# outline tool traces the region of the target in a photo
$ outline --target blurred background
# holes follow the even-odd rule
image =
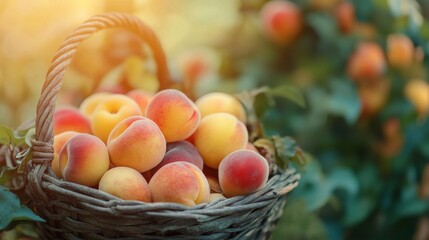
[[[274,239],[429,239],[429,124],[427,117],[429,110],[429,0],[227,0],[209,1],[187,0],[178,1],[156,0],[50,1],[2,0],[0,4],[0,123],[15,128],[22,122],[34,117],[37,102],[47,69],[56,50],[68,34],[86,19],[100,12],[119,11],[135,14],[155,30],[166,52],[174,81],[185,81],[196,97],[211,91],[221,91],[231,93],[267,86],[279,94],[294,89],[304,95],[305,107],[283,98],[272,97],[261,104],[264,128],[267,133],[292,136],[310,156],[305,166],[295,165],[303,175],[300,185],[290,196],[284,214],[273,235]],[[80,46],[67,72],[58,104],[76,104],[92,92],[105,90],[123,92],[135,87],[155,93],[158,87],[151,58],[134,36],[120,30],[109,30],[97,34]]]

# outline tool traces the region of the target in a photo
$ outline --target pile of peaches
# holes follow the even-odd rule
[[[134,200],[146,202],[170,202],[193,206],[217,199],[249,194],[263,188],[268,180],[269,166],[267,161],[249,141],[249,135],[245,124],[246,114],[244,107],[234,96],[224,93],[216,92],[203,95],[194,102],[179,90],[167,89],[152,95],[139,90],[133,90],[126,94],[104,93],[95,93],[84,99],[78,107],[61,107],[54,112],[54,158],[52,162],[52,169],[58,177],[67,181],[95,188],[125,200]]]

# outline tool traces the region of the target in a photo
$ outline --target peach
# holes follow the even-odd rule
[[[100,190],[108,193],[124,200],[134,200],[146,202],[151,202],[152,200],[151,194],[148,183],[142,175],[137,171],[131,168],[125,167],[114,167],[105,173],[100,180],[98,188]]]
[[[61,178],[62,176],[59,166],[59,155],[65,143],[72,137],[76,136],[79,132],[71,131],[66,131],[54,136],[53,148],[54,150],[54,157],[52,163],[51,161],[51,166],[56,176]]]
[[[138,105],[139,106],[143,116],[145,115],[147,106],[153,97],[153,94],[139,89],[136,89],[129,91],[126,95],[134,100]]]
[[[184,140],[192,135],[197,128],[200,122],[200,113],[195,104],[183,93],[174,89],[166,89],[157,93],[147,107],[146,116],[154,121],[159,126],[167,141],[170,142]]]
[[[198,204],[208,202],[210,195],[210,189],[207,180],[201,170],[191,163],[179,161],[179,162],[170,163],[160,168],[153,176],[149,183],[150,191],[151,189],[152,197],[154,202],[173,202],[183,204],[189,206],[194,206]]]
[[[54,135],[67,131],[73,131],[85,133],[91,133],[91,128],[89,119],[79,112],[78,108],[70,107],[63,107],[56,110],[53,117],[53,123]]]
[[[259,152],[255,145],[249,142],[250,143],[247,143],[246,149],[253,151],[257,153],[259,153]]]
[[[387,38],[387,58],[390,65],[397,68],[401,68],[408,67],[412,64],[414,57],[415,48],[412,42],[406,35],[402,34],[390,34]]]
[[[140,116],[133,116],[125,119],[116,125],[111,132],[107,141],[107,146],[112,164],[115,166],[124,166],[132,168],[140,172],[144,172],[150,170],[160,163],[165,154],[166,148],[166,142],[164,137],[158,126],[150,119]]]
[[[223,192],[226,197],[230,197],[250,194],[264,187],[268,179],[269,171],[269,166],[267,160],[260,155],[250,150],[238,150],[225,157],[221,162],[219,168],[219,182]]]
[[[429,113],[429,86],[427,82],[423,80],[419,79],[413,79],[409,81],[408,81],[405,87],[405,91],[404,93],[406,98],[412,103],[415,108],[417,113],[422,117],[427,116]]]
[[[344,33],[348,33],[352,31],[354,27],[355,23],[355,9],[352,3],[348,1],[344,0],[345,1],[342,1],[336,6],[335,11],[335,16],[339,29]]]
[[[219,92],[212,92],[214,93],[209,93],[199,98],[195,103],[201,114],[202,118],[212,113],[224,112],[229,113],[233,115],[243,122],[246,122],[246,114],[245,110],[243,106],[238,99],[228,94]]]
[[[79,107],[79,111],[85,116],[89,118],[94,111],[97,106],[106,96],[110,95],[110,93],[102,92],[98,92],[100,93],[95,93],[89,96],[82,101]]]
[[[212,168],[217,169],[222,159],[232,152],[237,150],[246,148],[248,141],[248,132],[246,126],[235,117],[228,113],[215,113],[208,115],[202,119],[200,124],[194,135],[194,142],[206,165]]]
[[[201,156],[195,146],[190,143],[186,141],[180,141],[167,144],[167,149],[163,159],[158,165],[151,170],[152,175],[156,173],[161,167],[167,164],[172,162],[183,161],[191,163],[198,167],[201,170],[203,170],[203,160]]]
[[[358,95],[360,99],[361,103],[361,109],[360,118],[369,118],[373,116],[379,112],[383,107],[386,103],[388,99],[391,86],[388,79],[380,79],[372,84],[360,86],[358,90]]]
[[[269,38],[276,42],[280,44],[288,44],[297,38],[301,31],[303,26],[303,22],[301,10],[297,5],[292,2],[288,1],[276,0],[265,2],[265,4],[261,10],[260,14],[264,32]]]
[[[142,114],[139,107],[135,101],[128,97],[124,95],[120,94],[110,94],[100,100],[94,110],[90,116],[90,118],[92,133],[106,143],[110,133],[115,126],[120,122],[125,119],[132,116],[141,116]]]
[[[209,198],[209,202],[210,202],[220,199],[226,199],[226,197],[220,193],[211,193]]]
[[[86,133],[79,133],[79,134],[71,138],[66,142],[61,151],[59,157],[59,167],[65,180],[92,187],[96,186],[103,175],[109,168],[109,157],[106,145],[97,137]]]
[[[350,57],[347,70],[350,77],[354,80],[361,82],[371,82],[378,79],[383,73],[385,69],[386,62],[381,47],[377,44],[373,42],[361,42],[355,51]]]
[[[220,187],[218,176],[218,170],[205,166],[204,165],[203,172],[207,179],[210,187],[211,193],[221,193],[222,191]]]

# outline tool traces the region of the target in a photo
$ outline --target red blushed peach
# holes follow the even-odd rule
[[[243,106],[238,99],[228,94],[219,92],[212,92],[214,93],[209,93],[199,98],[195,103],[201,114],[202,118],[210,114],[214,113],[223,112],[232,114],[236,117],[241,121],[245,123],[246,121],[246,114],[245,110]]]
[[[194,206],[198,204],[208,202],[210,195],[210,189],[207,180],[201,170],[193,164],[186,162],[174,162],[166,165],[159,169],[153,176],[149,183],[150,191],[151,189],[152,197],[154,202],[171,202],[183,204],[189,206]]]
[[[414,46],[412,42],[406,35],[400,34],[390,34],[387,39],[387,58],[390,65],[397,68],[402,68],[409,67],[412,63],[414,59],[414,54],[415,50]]]
[[[78,132],[70,131],[66,131],[54,136],[53,148],[54,150],[54,157],[52,163],[51,161],[51,166],[53,170],[57,177],[62,178],[62,174],[60,170],[59,163],[59,155],[64,145],[70,138],[75,136],[78,135]]]
[[[217,169],[222,159],[232,152],[237,150],[246,148],[248,141],[248,132],[246,126],[233,115],[226,113],[213,113],[203,118],[198,128],[194,134],[194,142],[206,165],[212,168]]]
[[[97,137],[89,134],[79,133],[79,134],[71,138],[66,142],[61,151],[59,157],[59,167],[65,180],[92,187],[96,186],[103,175],[109,168],[109,157],[106,145]]]
[[[53,121],[54,135],[58,135],[60,133],[67,131],[72,131],[84,133],[91,133],[90,123],[89,119],[79,112],[78,108],[70,107],[64,107],[56,110],[53,117]]]
[[[125,167],[114,167],[106,172],[102,177],[100,181],[98,186],[99,190],[103,191],[115,196],[124,200],[134,200],[146,202],[151,202],[152,200],[151,194],[148,183],[142,175],[137,171],[131,168]]]
[[[222,191],[220,187],[218,176],[218,170],[205,166],[204,165],[203,172],[206,177],[210,187],[211,193],[221,193]]]
[[[171,89],[167,89],[157,93],[147,107],[146,116],[152,120],[158,125],[168,142],[173,142],[183,140],[191,136],[198,126],[201,117],[199,111],[194,103],[183,93],[177,90]]]
[[[167,149],[163,159],[157,166],[150,170],[151,175],[155,174],[161,167],[169,163],[180,161],[183,161],[191,163],[198,167],[201,170],[203,170],[203,160],[198,151],[192,144],[186,141],[180,141],[167,144]]]
[[[266,3],[261,10],[261,17],[262,21],[263,29],[267,36],[277,43],[283,44],[287,44],[295,40],[300,33],[302,29],[303,22],[302,15],[300,8],[292,2],[288,1],[274,0]]]
[[[260,155],[250,150],[238,150],[228,155],[220,164],[218,172],[219,172],[219,182],[222,190],[225,196],[230,197],[250,194],[264,187],[268,179],[269,171],[268,161]]]
[[[361,42],[354,53],[350,57],[348,65],[348,75],[356,81],[361,82],[371,82],[378,79],[383,74],[386,65],[386,61],[382,50],[380,46],[373,42]]]
[[[143,116],[145,115],[147,106],[153,97],[154,95],[151,93],[149,93],[139,89],[135,89],[127,93],[126,95],[134,100],[138,105],[139,106]]]
[[[142,114],[139,107],[135,101],[128,97],[124,95],[118,94],[110,94],[100,100],[93,112],[90,116],[91,127],[92,133],[106,143],[110,133],[115,126],[120,122],[125,119],[132,116],[141,116]]]
[[[111,161],[114,166],[124,166],[132,168],[140,172],[144,172],[150,170],[160,163],[164,156],[166,151],[166,142],[164,137],[158,126],[150,119],[140,116],[133,116],[125,119],[118,124],[111,132],[107,141],[107,145]]]

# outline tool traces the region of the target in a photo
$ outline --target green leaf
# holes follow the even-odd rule
[[[255,96],[254,97],[253,106],[255,114],[258,119],[262,119],[262,118],[267,110],[275,105],[275,101],[274,100],[267,91],[261,91]]]
[[[333,191],[337,189],[343,189],[347,191],[350,195],[356,195],[358,192],[359,188],[359,184],[356,177],[355,176],[350,169],[343,168],[340,168],[336,169],[329,175],[328,180],[329,186],[330,184],[331,191]]]
[[[375,201],[372,199],[366,198],[362,196],[360,197],[352,196],[348,196],[346,201],[345,202],[345,208],[346,212],[343,220],[345,225],[351,226],[356,224],[360,222],[366,218],[370,213],[374,207]]]
[[[24,145],[31,146],[31,138],[34,138],[35,128],[33,127],[25,130],[15,131],[8,127],[3,125],[0,125],[0,144],[7,145],[12,145],[17,146]]]
[[[284,169],[289,164],[286,164],[290,161],[291,161],[295,162],[301,166],[305,166],[307,162],[307,158],[302,150],[297,146],[296,141],[292,138],[288,136],[284,137],[277,136],[273,136],[273,142],[276,150],[277,164]]]
[[[0,144],[7,145],[9,145],[13,143],[14,136],[13,131],[13,130],[3,125],[0,125]]]
[[[341,116],[350,124],[352,124],[356,122],[358,118],[360,113],[361,107],[360,101],[355,88],[347,79],[338,79],[330,81],[330,87],[332,92],[329,101],[329,111],[334,114]]]
[[[44,220],[35,214],[27,207],[21,205],[18,197],[6,188],[0,185],[0,231],[6,230],[9,227],[16,221],[37,221],[44,222]]]
[[[290,100],[299,106],[304,108],[306,105],[304,96],[302,92],[300,89],[294,86],[289,84],[285,84],[280,86],[269,89],[268,93],[272,96],[275,97],[280,97],[285,99]]]

